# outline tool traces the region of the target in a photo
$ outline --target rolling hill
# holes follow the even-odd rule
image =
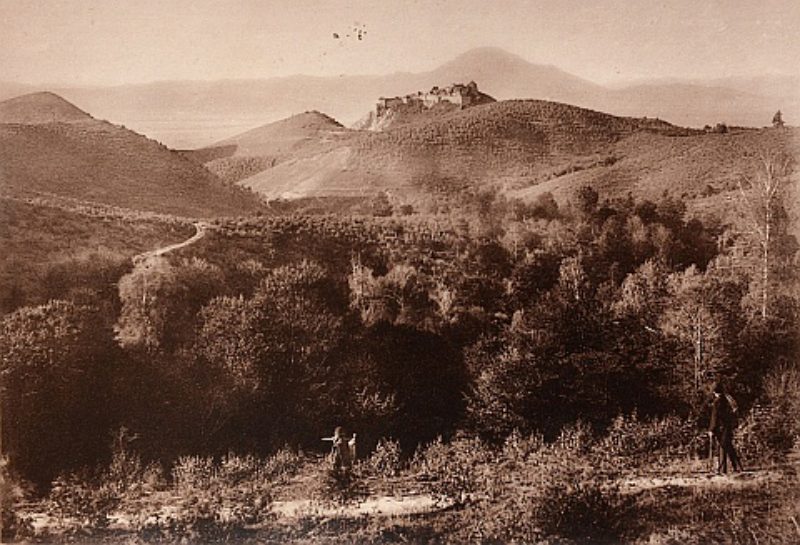
[[[314,146],[335,140],[349,131],[334,119],[317,111],[310,111],[276,122],[267,124],[201,149],[182,152],[188,157],[201,163],[227,183],[234,183],[252,176],[279,163],[294,154],[298,154],[304,146]]]
[[[791,153],[800,153],[800,135],[796,129],[732,129],[725,134],[682,128],[657,119],[621,117],[560,103],[530,100],[515,100],[420,115],[412,122],[391,126],[382,132],[345,130],[326,132],[324,138],[307,139],[264,167],[240,177],[239,183],[270,199],[315,199],[315,207],[327,199],[334,210],[336,201],[369,198],[384,190],[395,203],[422,209],[433,199],[457,197],[460,192],[491,187],[512,198],[532,201],[548,191],[564,204],[575,191],[586,184],[596,188],[605,199],[629,195],[656,200],[666,193],[685,202],[694,213],[727,218],[734,214],[738,200],[738,178],[756,165],[751,154],[763,148],[787,147]],[[264,140],[250,149],[270,149],[280,126],[293,126],[287,120],[259,133]]]
[[[0,186],[4,195],[46,194],[133,209],[196,217],[240,215],[256,211],[261,207],[257,198],[245,191],[227,186],[205,168],[158,143],[123,127],[97,120],[53,93],[35,93],[0,103]]]
[[[0,103],[0,123],[31,124],[57,123],[66,123],[92,120],[91,116],[52,92],[39,92],[13,98]]]
[[[466,185],[490,185],[498,187],[517,187],[536,183],[552,171],[565,168],[579,158],[589,161],[605,161],[613,145],[622,139],[641,132],[683,137],[693,132],[658,120],[623,118],[563,104],[544,101],[517,100],[498,102],[419,118],[417,122],[398,125],[381,132],[357,131],[340,134],[338,138],[307,145],[273,166],[244,179],[240,183],[269,198],[290,198],[314,196],[351,196],[368,194],[387,189],[409,192],[448,191]]]
[[[346,131],[344,127],[334,119],[317,111],[310,111],[295,115],[283,120],[265,125],[219,142],[211,147],[220,147],[235,146],[233,156],[266,156],[279,157],[288,153],[309,141],[331,137]]]

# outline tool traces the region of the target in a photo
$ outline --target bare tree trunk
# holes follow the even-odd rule
[[[743,201],[750,210],[752,214],[753,225],[759,238],[758,242],[761,248],[761,297],[760,312],[762,319],[767,319],[769,314],[770,278],[770,272],[773,257],[771,250],[775,217],[775,210],[779,203],[779,194],[782,183],[789,175],[791,171],[791,158],[783,153],[773,151],[760,154],[759,172],[753,177],[744,176],[737,181]],[[763,215],[759,212],[763,206]],[[746,187],[742,180],[747,182]]]
[[[0,384],[0,545],[3,541],[3,510],[4,506],[3,499],[4,492],[6,488],[5,477],[7,473],[5,470],[5,463],[3,457],[3,450],[2,435],[3,431],[2,426],[2,384]]]
[[[702,367],[703,351],[703,342],[701,318],[698,315],[695,319],[695,340],[694,369],[694,384],[695,392],[699,392],[700,380],[700,371]]]
[[[765,214],[765,223],[762,258],[762,300],[761,311],[762,319],[767,320],[767,315],[769,292],[769,274],[770,260],[771,226],[772,219],[771,216],[771,204],[767,203]]]

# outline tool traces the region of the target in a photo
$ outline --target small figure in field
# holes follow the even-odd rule
[[[355,432],[350,438],[342,426],[337,426],[334,431],[334,436],[323,438],[324,441],[332,441],[332,445],[331,456],[334,470],[349,470],[352,466],[355,457],[356,443],[356,435]]]
[[[772,120],[773,127],[776,128],[783,128],[785,124],[782,118],[782,113],[779,109],[775,114]]]
[[[735,429],[737,407],[731,396],[726,393],[722,383],[717,382],[713,390],[714,397],[708,431],[710,438],[716,438],[719,445],[719,464],[717,468],[717,474],[727,473],[727,462],[729,458],[734,471],[742,471],[742,466],[733,444],[733,437]]]

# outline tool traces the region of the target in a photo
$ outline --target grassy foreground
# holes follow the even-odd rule
[[[677,418],[644,423],[622,418],[604,436],[596,436],[580,425],[566,429],[555,442],[546,443],[539,437],[510,436],[503,444],[491,447],[475,437],[460,435],[449,441],[436,441],[406,458],[395,441],[380,441],[347,475],[331,471],[327,458],[284,449],[267,459],[231,454],[220,458],[182,457],[167,471],[159,464],[143,464],[121,434],[112,463],[95,471],[60,477],[45,497],[23,500],[24,485],[7,480],[4,496],[19,499],[5,515],[6,537],[30,542],[131,543],[595,543],[688,544],[713,543],[793,544],[800,540],[800,483],[797,472],[797,446],[785,453],[754,449],[748,437],[740,436],[740,446],[747,458],[747,472],[725,476],[713,475],[701,454],[708,446]]]

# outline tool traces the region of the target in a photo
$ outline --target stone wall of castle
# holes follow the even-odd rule
[[[437,104],[444,102],[451,103],[463,108],[472,105],[480,96],[476,82],[471,82],[468,84],[454,84],[444,88],[434,87],[428,92],[419,92],[399,97],[380,97],[376,105],[376,113],[379,117],[384,114],[386,110],[403,105],[418,103],[427,108],[431,108]]]

